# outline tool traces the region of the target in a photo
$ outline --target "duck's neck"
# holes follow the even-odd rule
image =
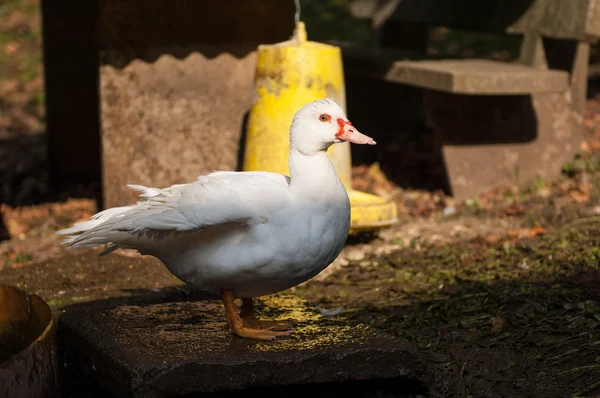
[[[315,195],[320,196],[329,192],[333,194],[338,194],[346,191],[330,159],[325,151],[321,151],[311,155],[306,155],[292,148],[289,155],[290,185],[292,190],[299,194]]]

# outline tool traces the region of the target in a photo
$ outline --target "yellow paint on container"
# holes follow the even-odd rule
[[[255,85],[257,96],[249,115],[245,147],[243,170],[248,171],[269,171],[289,175],[288,159],[289,145],[289,130],[294,114],[305,104],[324,97],[332,98],[346,111],[345,91],[341,52],[340,48],[322,43],[307,41],[304,23],[299,22],[293,38],[288,41],[271,45],[258,46]],[[388,226],[395,222],[397,217],[395,204],[380,197],[352,190],[351,183],[351,164],[350,143],[332,145],[327,152],[349,194],[351,205],[351,233],[360,231],[377,229]]]

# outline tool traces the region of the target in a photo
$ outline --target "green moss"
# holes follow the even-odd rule
[[[19,263],[24,263],[28,262],[32,260],[32,256],[29,254],[25,252],[20,252],[17,252],[14,258],[14,262]]]

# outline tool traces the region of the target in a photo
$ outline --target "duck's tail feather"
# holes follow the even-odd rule
[[[131,210],[134,206],[124,206],[122,207],[118,207],[106,209],[92,216],[90,220],[74,224],[72,227],[57,231],[57,234],[62,235],[74,235],[68,237],[61,241],[62,244],[68,245],[69,249],[77,247],[91,247],[103,244],[110,243],[107,237],[91,234],[82,239],[81,235],[110,220],[123,215],[127,211]],[[104,254],[107,254],[119,248],[117,245],[112,245],[105,250]]]

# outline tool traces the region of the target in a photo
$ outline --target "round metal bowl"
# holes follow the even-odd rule
[[[0,397],[17,397],[21,398],[54,397],[59,396],[57,376],[56,332],[51,310],[44,300],[34,294],[28,294],[12,286],[0,285]]]

